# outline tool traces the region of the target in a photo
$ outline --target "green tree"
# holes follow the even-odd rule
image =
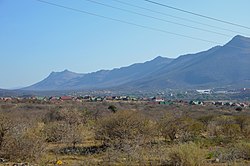
[[[114,113],[118,112],[117,111],[117,107],[113,105],[111,105],[107,108]]]

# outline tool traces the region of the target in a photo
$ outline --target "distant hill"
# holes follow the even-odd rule
[[[218,46],[206,51],[195,54],[181,56],[172,61],[171,63],[160,70],[154,73],[149,77],[134,81],[128,84],[129,85],[134,87],[155,88],[170,88],[193,87],[220,87],[224,86],[237,87],[244,86],[242,87],[250,86],[250,38],[239,36],[235,36],[230,42],[223,46]]]
[[[151,73],[158,70],[163,67],[172,62],[172,59],[160,57],[154,58],[154,60],[143,63],[134,64],[130,66],[126,67],[119,68],[111,70],[102,70],[95,72],[87,74],[77,74],[66,70],[62,72],[53,72],[46,78],[40,82],[28,87],[24,88],[26,90],[62,90],[85,89],[95,89],[112,87],[124,84],[124,83],[132,81],[142,77],[147,76]]]
[[[171,59],[162,57],[158,57],[150,61],[143,63],[134,64],[130,66],[109,70],[101,70],[96,72],[85,74],[78,74],[66,70],[62,72],[53,72],[46,78],[40,82],[23,89],[28,90],[38,90],[42,91],[47,90],[64,90],[87,89],[120,88],[127,89],[125,88],[134,89],[149,89],[149,90],[165,88],[184,88],[207,87],[250,87],[250,39],[242,36],[236,36],[224,46],[217,46],[206,51],[195,54],[190,54],[181,56],[175,59]]]
[[[56,90],[61,89],[61,90],[65,89],[69,89],[70,86],[74,87],[74,79],[79,79],[85,75],[86,74],[80,74],[76,73],[66,70],[65,70],[61,72],[52,72],[48,77],[41,81],[31,86],[22,89],[25,90],[34,90],[38,91],[43,90],[41,91],[50,90]]]
[[[23,93],[22,92],[21,90],[14,90],[0,89],[0,97],[4,97],[17,96]]]

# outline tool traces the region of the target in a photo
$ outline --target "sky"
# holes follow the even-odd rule
[[[195,53],[206,50],[214,46],[226,44],[230,40],[237,34],[250,37],[250,29],[235,26],[211,20],[150,3],[144,0],[48,0],[43,0],[63,7],[43,3],[37,0],[0,0],[0,88],[13,88],[29,86],[45,78],[53,71],[59,72],[67,69],[74,72],[81,73],[93,72],[102,69],[110,69],[117,68],[151,60],[158,56],[173,58],[186,54]],[[250,4],[250,0],[211,0],[207,1],[193,0],[152,0],[156,2],[200,14],[234,23],[250,27],[250,12],[249,8]],[[198,22],[207,25],[202,25],[194,22]],[[130,3],[130,6],[123,3]],[[201,41],[207,40],[211,42]]]

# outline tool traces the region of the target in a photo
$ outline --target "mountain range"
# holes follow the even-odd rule
[[[108,88],[117,89],[141,89],[148,90],[167,88],[175,89],[182,88],[201,88],[224,87],[250,87],[250,38],[239,36],[235,36],[233,39],[223,46],[216,46],[208,50],[194,54],[182,55],[175,59],[172,59],[159,56],[152,60],[147,62],[134,64],[126,67],[117,68],[112,70],[102,70],[95,72],[83,74],[76,73],[66,70],[59,72],[53,72],[45,79],[33,85],[22,89],[23,90],[43,91],[58,90],[80,90],[110,89]]]

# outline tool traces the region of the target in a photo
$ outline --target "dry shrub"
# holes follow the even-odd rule
[[[235,144],[227,147],[225,148],[220,148],[213,152],[211,152],[215,155],[213,156],[219,159],[219,162],[231,164],[237,162],[241,160],[249,160],[250,158],[250,143],[242,141],[240,142]]]
[[[86,122],[84,115],[86,113],[82,111],[78,111],[77,109],[67,110],[69,109],[65,109],[58,111],[54,111],[48,112],[45,116],[44,120],[45,124],[44,133],[46,137],[46,141],[49,142],[61,142],[69,144],[71,146],[75,147],[77,143],[81,143],[83,142],[84,134],[84,125]]]
[[[14,126],[14,125],[10,118],[7,116],[1,113],[0,116],[0,150],[1,152],[2,145],[6,135],[7,135]]]
[[[0,108],[3,110],[8,110],[12,109],[16,107],[16,104],[3,104],[3,106],[2,104]]]
[[[113,114],[109,117],[104,118],[98,122],[95,133],[97,139],[101,140],[107,145],[113,145],[118,147],[119,148],[124,147],[124,145],[137,145],[137,146],[142,144],[149,140],[153,139],[154,137],[153,123],[147,119],[142,115],[134,111],[120,111],[114,114]]]
[[[197,145],[193,143],[184,143],[186,144],[181,144],[177,145],[170,149],[169,156],[170,160],[170,164],[176,166],[199,166],[204,164],[205,155],[206,155],[204,150],[203,150]]]
[[[85,138],[84,132],[85,130],[83,129],[85,129],[83,125],[79,124],[70,124],[72,125],[67,124],[65,127],[65,131],[63,132],[65,132],[63,136],[63,142],[68,144],[68,145],[73,147],[75,148],[77,144],[79,144],[83,142]]]
[[[240,158],[246,160],[250,160],[250,143],[246,142],[243,142],[243,141],[234,145],[234,150],[235,148],[238,153],[238,158]]]
[[[49,122],[51,123],[47,123],[44,128],[44,132],[46,139],[47,142],[58,142],[62,141],[64,133],[65,133],[65,127],[64,123],[60,122]]]
[[[243,134],[245,138],[250,139],[250,125],[249,125],[244,129]]]
[[[208,135],[213,137],[214,136],[218,137],[221,136],[231,138],[236,138],[240,135],[241,129],[239,124],[238,124],[233,116],[219,116],[209,123],[207,130],[208,131]]]
[[[204,129],[203,124],[200,122],[196,120],[189,117],[182,116],[178,117],[170,114],[168,114],[163,117],[159,123],[159,129],[161,133],[161,135],[166,139],[168,138],[172,141],[176,140],[178,141],[185,142],[194,140],[195,137],[199,136]]]
[[[2,150],[4,156],[12,161],[22,161],[20,162],[27,161],[35,161],[39,159],[41,157],[45,150],[45,142],[43,138],[41,130],[42,126],[34,126],[36,127],[32,128],[23,131],[17,132],[13,132],[9,133],[9,135],[5,137],[3,144]]]

